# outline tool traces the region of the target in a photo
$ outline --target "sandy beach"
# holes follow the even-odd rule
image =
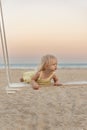
[[[42,87],[38,90],[33,90],[30,85],[26,87],[21,88],[20,90],[13,94],[7,94],[6,91],[7,82],[6,78],[5,71],[4,69],[0,69],[0,130],[87,130],[87,85],[83,84],[84,85],[65,85],[57,87],[53,86],[47,87]],[[87,69],[59,69],[57,73],[60,81],[62,83],[78,81],[87,81]],[[11,73],[11,78],[12,82],[19,82],[20,77],[22,76],[23,72],[27,71],[28,70],[20,69],[14,69],[10,71]]]

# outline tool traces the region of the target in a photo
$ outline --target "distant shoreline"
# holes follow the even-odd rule
[[[87,63],[60,63],[59,65],[58,63],[58,68],[61,69],[77,69],[80,68],[78,69],[83,68],[87,68]],[[10,64],[10,68],[13,69],[37,69],[38,65],[39,64]],[[4,64],[0,64],[0,69],[6,68],[5,67],[5,65]]]

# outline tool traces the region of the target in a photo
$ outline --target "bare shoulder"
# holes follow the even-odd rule
[[[53,74],[53,79],[56,80],[58,80],[58,75],[57,77],[56,73]]]
[[[40,72],[36,72],[32,78],[32,80],[34,80],[38,79],[39,75],[40,77]]]
[[[35,75],[38,76],[40,75],[40,72],[36,72]]]
[[[57,77],[56,73],[54,71],[53,76],[54,78]]]

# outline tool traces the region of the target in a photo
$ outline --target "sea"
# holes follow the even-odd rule
[[[65,68],[87,68],[87,63],[59,63],[58,66],[59,69],[63,68],[67,69]],[[13,69],[37,69],[38,68],[38,64],[36,63],[32,63],[34,64],[9,64],[9,67]],[[4,64],[0,64],[0,67],[1,69],[6,67],[5,66]]]

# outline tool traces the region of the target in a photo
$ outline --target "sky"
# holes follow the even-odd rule
[[[85,0],[2,0],[3,13],[4,17],[4,22],[5,26],[7,43],[8,49],[9,58],[10,62],[15,63],[15,62],[26,63],[34,63],[38,62],[43,55],[48,54],[52,54],[56,56],[58,58],[59,62],[76,62],[87,63],[87,1]],[[2,53],[1,46],[0,44],[0,57],[2,57]]]

